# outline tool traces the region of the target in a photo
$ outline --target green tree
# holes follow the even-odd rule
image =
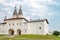
[[[60,32],[59,31],[55,31],[54,30],[53,35],[59,36],[60,34]]]

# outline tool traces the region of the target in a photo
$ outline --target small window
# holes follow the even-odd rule
[[[14,24],[13,25],[14,27]]]
[[[42,24],[42,23],[41,22],[41,24]]]
[[[10,27],[10,24],[9,25]]]
[[[18,26],[18,23],[17,24]]]
[[[41,27],[38,28],[41,29]]]
[[[21,26],[21,23],[20,24]]]

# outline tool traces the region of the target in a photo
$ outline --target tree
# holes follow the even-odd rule
[[[60,32],[59,31],[55,31],[54,30],[53,35],[59,36],[60,34]]]

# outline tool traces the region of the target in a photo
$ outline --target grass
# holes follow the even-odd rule
[[[60,38],[56,36],[46,35],[23,35],[19,36],[15,36],[14,38],[29,38],[40,39],[49,39],[58,40],[56,39],[60,40]]]
[[[6,36],[6,34],[0,34],[0,36]]]
[[[60,40],[60,37],[51,35],[19,35],[12,37],[14,38],[5,37],[1,37],[1,34],[0,36],[0,40]]]

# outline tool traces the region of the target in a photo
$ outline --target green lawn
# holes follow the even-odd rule
[[[0,36],[0,40],[60,40],[60,37],[56,36],[46,35],[47,36],[43,35],[21,35],[15,36],[11,38],[12,37],[8,38],[10,37],[5,37],[1,35]]]

